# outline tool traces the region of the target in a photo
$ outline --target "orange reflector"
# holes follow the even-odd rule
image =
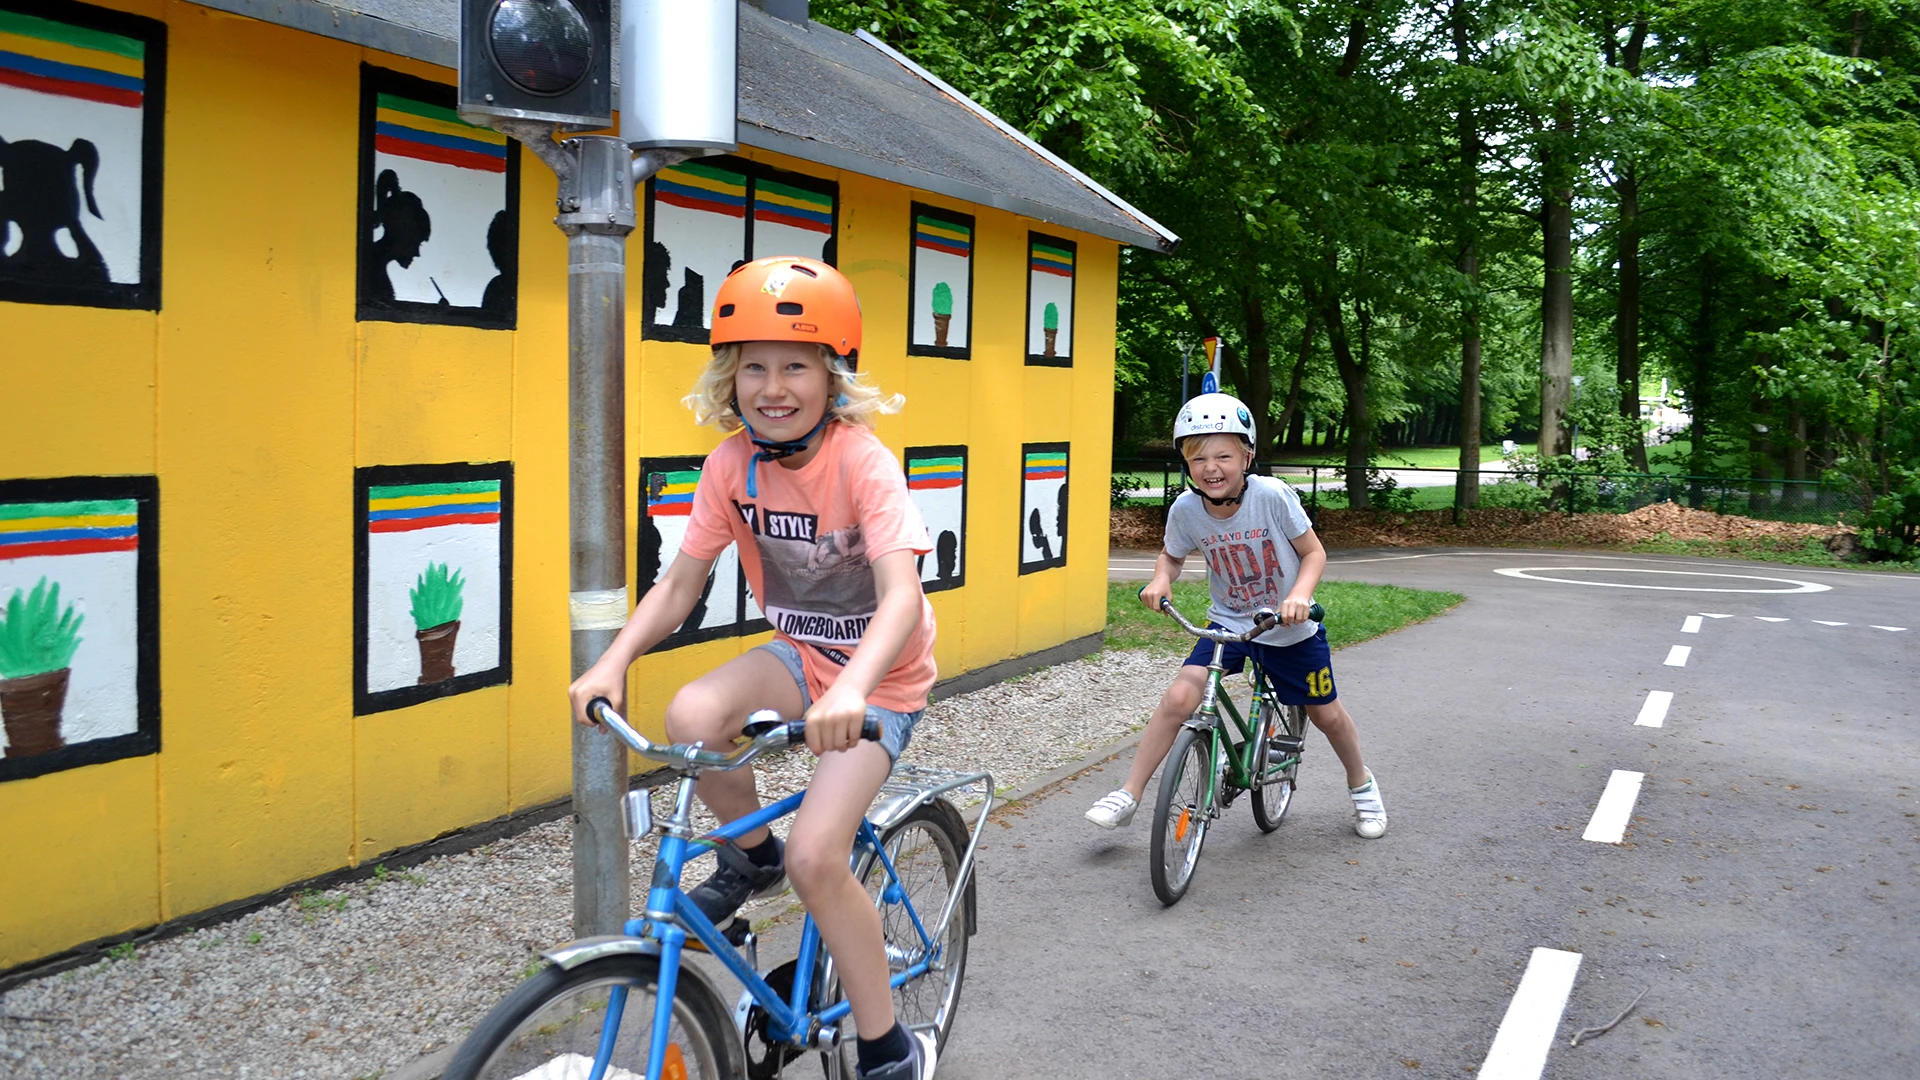
[[[666,1050],[663,1072],[663,1080],[688,1080],[688,1074],[679,1045],[675,1043],[669,1045]]]
[[[1177,842],[1184,842],[1191,821],[1191,808],[1183,807],[1176,825],[1175,835]]]

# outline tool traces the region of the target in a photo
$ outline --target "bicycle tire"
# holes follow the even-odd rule
[[[1165,760],[1155,807],[1150,846],[1150,878],[1154,892],[1164,905],[1172,906],[1185,895],[1196,867],[1212,813],[1211,781],[1214,768],[1210,753],[1213,733],[1183,726]]]
[[[551,965],[515,988],[478,1022],[442,1075],[443,1080],[506,1080],[533,1074],[558,1080],[588,1077],[600,1043],[611,988],[628,988],[607,1075],[645,1076],[660,970],[658,956],[620,954],[594,959],[568,970]],[[681,1071],[668,1073],[694,1080],[732,1080],[745,1074],[744,1048],[726,1006],[701,971],[683,963],[678,974],[668,1057],[670,1067],[677,1056]]]
[[[1267,761],[1272,733],[1278,731],[1295,738],[1301,737],[1305,727],[1305,712],[1303,706],[1283,705],[1276,711],[1269,706],[1263,719],[1253,760],[1258,770],[1252,801],[1252,808],[1257,826],[1265,833],[1271,833],[1279,827],[1295,793],[1299,760],[1298,754],[1286,766],[1276,766]]]
[[[919,806],[883,832],[880,838],[915,914],[931,929],[956,884],[970,833],[957,809],[943,798]],[[975,875],[970,875],[947,929],[940,967],[894,989],[895,1020],[909,1027],[931,1027],[939,1048],[944,1049],[953,1026],[964,979],[969,939],[977,926]],[[886,876],[877,858],[863,852],[853,871],[879,907],[890,972],[897,972],[919,961],[921,952],[920,936],[902,904],[880,902]],[[823,1067],[830,1080],[852,1080],[855,1074],[855,1027],[851,1014],[841,1025],[841,1044],[823,1055]],[[843,997],[830,957],[822,950],[820,968],[821,1001],[831,1005]]]

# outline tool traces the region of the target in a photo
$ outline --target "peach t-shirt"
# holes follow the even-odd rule
[[[777,633],[795,644],[802,658],[810,693],[817,701],[855,653],[879,602],[871,560],[899,551],[927,554],[933,548],[918,510],[910,500],[900,464],[870,429],[837,421],[826,425],[816,456],[796,470],[774,462],[752,463],[755,448],[744,431],[736,432],[705,458],[680,550],[695,558],[711,560],[736,543],[749,587]],[[932,650],[936,627],[931,606],[923,596],[920,622],[885,677],[869,696],[868,703],[901,713],[924,709],[937,672]],[[746,496],[746,469],[757,468],[757,499]]]

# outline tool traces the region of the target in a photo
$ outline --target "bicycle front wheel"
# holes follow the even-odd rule
[[[514,1080],[534,1076],[542,1080],[587,1080],[591,1076],[644,1078],[653,1041],[654,1008],[658,999],[659,959],[653,956],[622,954],[592,960],[569,970],[552,965],[520,985],[480,1021],[443,1074],[444,1080]],[[745,1074],[744,1051],[728,1010],[700,972],[684,965],[680,968],[666,1047],[664,1075],[699,1080],[732,1080]],[[595,1073],[597,1059],[605,1061],[605,1068]]]
[[[1155,894],[1165,906],[1175,904],[1184,896],[1196,867],[1212,812],[1213,787],[1212,732],[1183,726],[1165,760],[1153,820],[1150,850],[1150,877]]]
[[[884,832],[880,841],[898,877],[902,896],[896,900],[885,895],[889,882],[883,866],[870,852],[861,855],[854,872],[879,907],[890,975],[914,967],[934,951],[928,971],[894,989],[894,1009],[897,1023],[934,1031],[939,1049],[944,1049],[953,1026],[966,966],[969,938],[976,924],[975,887],[970,876],[944,930],[936,924],[957,886],[969,835],[959,812],[943,798],[919,806]],[[842,1024],[842,1042],[824,1061],[827,1075],[835,1080],[855,1077],[855,1025],[850,1015]],[[830,957],[822,965],[823,1000],[831,1004],[843,996]],[[933,939],[930,947],[915,924],[915,917]]]
[[[1294,794],[1299,762],[1299,753],[1280,752],[1285,764],[1277,764],[1269,760],[1275,737],[1284,737],[1290,743],[1302,738],[1305,727],[1305,710],[1302,706],[1286,705],[1278,708],[1266,707],[1253,759],[1257,771],[1252,800],[1253,811],[1257,826],[1264,832],[1271,832],[1278,828]]]

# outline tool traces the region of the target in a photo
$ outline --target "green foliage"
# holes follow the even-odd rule
[[[108,958],[115,961],[128,961],[136,958],[137,944],[131,940],[113,945],[107,949]]]
[[[954,298],[952,288],[947,282],[942,281],[935,284],[932,290],[931,301],[931,310],[933,315],[940,315],[951,316],[953,312]]]
[[[460,618],[463,608],[464,581],[461,571],[450,572],[448,564],[430,564],[418,577],[415,586],[409,591],[412,617],[418,629],[425,630],[452,622]]]
[[[1454,593],[1409,589],[1397,586],[1322,581],[1315,596],[1327,609],[1326,628],[1330,645],[1337,650],[1433,617],[1462,602],[1464,598]],[[1186,652],[1195,640],[1165,615],[1147,610],[1137,597],[1141,583],[1110,582],[1105,647],[1111,649],[1147,648]],[[1203,626],[1211,600],[1207,585],[1202,582],[1176,582],[1173,589],[1173,603],[1190,621]]]
[[[1483,484],[1479,490],[1479,506],[1485,508],[1506,508],[1528,510],[1544,509],[1550,501],[1549,492],[1526,481],[1502,481],[1497,483]]]
[[[82,640],[79,631],[85,620],[71,603],[62,608],[60,602],[60,586],[43,576],[32,590],[15,589],[0,615],[0,678],[17,678],[57,671],[68,667]]]
[[[1897,471],[1901,477],[1900,486],[1876,499],[1867,517],[1866,526],[1862,531],[1862,546],[1876,557],[1899,560],[1920,561],[1920,468],[1902,468]]]

